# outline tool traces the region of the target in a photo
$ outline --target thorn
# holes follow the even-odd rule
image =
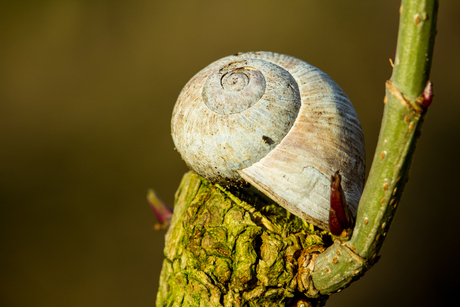
[[[161,229],[165,229],[170,225],[173,214],[173,209],[168,206],[163,202],[159,199],[155,192],[151,189],[148,189],[147,199],[159,223],[155,224],[155,229],[157,230]]]
[[[431,81],[428,81],[424,90],[423,95],[422,107],[426,108],[425,109],[429,107],[432,101],[434,95],[433,92],[433,86]]]
[[[347,237],[351,234],[349,230],[353,227],[353,217],[351,212],[348,207],[343,190],[341,186],[341,177],[338,170],[331,178],[331,198],[330,200],[331,206],[329,214],[329,227],[332,234],[338,236],[342,237]]]

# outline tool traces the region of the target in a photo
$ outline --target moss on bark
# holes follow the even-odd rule
[[[320,295],[312,286],[309,263],[332,242],[330,235],[304,222],[281,207],[255,192],[245,189],[228,191],[217,185],[212,185],[209,181],[192,172],[185,174],[176,195],[175,210],[172,223],[166,235],[165,259],[160,279],[160,287],[157,299],[157,306],[294,306],[302,303],[306,306],[322,306],[328,298]]]

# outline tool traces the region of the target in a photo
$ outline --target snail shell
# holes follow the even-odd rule
[[[363,133],[356,113],[349,99],[339,86],[322,71],[294,57],[270,52],[249,52],[226,57],[214,62],[202,70],[189,81],[180,94],[174,109],[172,119],[172,135],[176,148],[189,167],[211,181],[226,184],[251,184],[292,213],[307,221],[327,230],[329,217],[331,176],[338,170],[342,177],[342,186],[346,201],[352,212],[356,212],[364,185],[365,157]]]

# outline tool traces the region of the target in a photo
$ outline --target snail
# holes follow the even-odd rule
[[[270,52],[248,52],[225,57],[212,63],[196,74],[183,88],[174,107],[171,126],[174,144],[186,164],[197,173],[215,183],[230,185],[250,184],[292,213],[306,221],[335,234],[350,226],[350,219],[356,212],[364,185],[365,167],[364,137],[358,117],[346,94],[329,76],[315,67],[294,57]]]

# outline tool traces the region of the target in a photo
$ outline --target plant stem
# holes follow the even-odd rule
[[[418,0],[403,0],[401,8],[401,18],[398,39],[396,56],[395,56],[393,73],[391,79],[398,89],[411,101],[416,99],[423,91],[429,78],[432,60],[436,30],[436,25],[438,1],[432,0],[426,0],[422,1]]]
[[[385,109],[378,142],[371,170],[360,201],[356,222],[352,238],[343,245],[337,242],[318,257],[313,275],[313,280],[316,288],[323,294],[331,293],[349,284],[345,279],[358,277],[377,260],[377,256],[388,230],[408,178],[409,169],[418,137],[419,137],[426,109],[431,101],[431,83],[427,83],[429,77],[436,31],[436,25],[438,0],[402,0],[401,13],[398,37],[398,45],[394,63],[394,68],[391,80],[386,83]],[[361,268],[356,267],[353,262],[344,263],[350,251],[355,254],[367,263]],[[339,246],[342,250],[345,245],[349,251],[340,253],[343,257],[337,255]],[[343,275],[342,279],[333,280],[336,275]]]

